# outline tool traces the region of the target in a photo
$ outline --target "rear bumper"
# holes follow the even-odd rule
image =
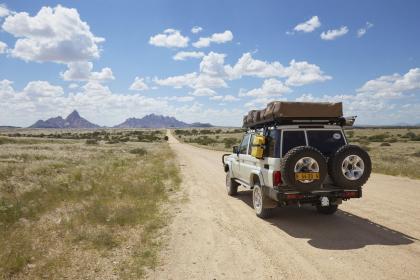
[[[291,191],[286,191],[278,190],[268,187],[266,187],[264,191],[265,195],[278,202],[282,205],[298,204],[319,204],[321,197],[328,197],[332,203],[341,203],[342,200],[347,200],[353,198],[362,198],[362,188],[354,189],[330,189],[316,190],[307,192]]]

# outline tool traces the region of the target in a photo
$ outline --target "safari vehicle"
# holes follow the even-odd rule
[[[362,187],[369,178],[371,171],[371,161],[369,155],[360,147],[348,144],[342,127],[354,125],[355,117],[343,118],[342,103],[276,102],[270,102],[264,110],[251,111],[244,118],[244,126],[247,130],[239,146],[233,147],[233,154],[224,154],[222,160],[226,176],[226,183],[227,193],[231,196],[236,196],[239,184],[253,191],[253,206],[257,216],[264,218],[268,216],[271,208],[279,206],[311,204],[322,214],[332,214],[336,212],[341,201],[362,197]]]

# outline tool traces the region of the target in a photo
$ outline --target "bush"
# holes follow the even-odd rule
[[[98,140],[96,139],[87,139],[85,143],[89,145],[94,145],[98,144]]]
[[[382,142],[389,136],[385,134],[376,134],[378,135],[373,135],[368,137],[368,141],[369,140],[373,142]]]
[[[168,138],[168,136],[164,136],[164,140],[166,141],[170,140]]]
[[[379,145],[381,146],[391,146],[391,144],[387,142],[384,142]]]
[[[414,157],[420,157],[420,151],[418,151],[412,154]]]
[[[147,150],[143,148],[137,148],[130,150],[131,155],[132,154],[136,154],[142,156],[147,154]]]
[[[224,139],[223,140],[224,145],[225,143],[225,148],[231,148],[239,141],[235,138],[226,138]]]

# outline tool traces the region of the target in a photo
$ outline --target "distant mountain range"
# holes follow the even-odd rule
[[[45,120],[39,120],[31,126],[29,127],[32,128],[99,128],[100,126],[92,123],[80,116],[78,112],[75,110],[64,119],[60,116],[53,118],[48,119],[44,121]]]
[[[164,116],[160,115],[150,114],[140,118],[130,118],[126,119],[123,123],[114,126],[114,128],[168,128],[173,127],[177,128],[196,127],[212,127],[212,125],[208,123],[200,123],[198,122],[190,124],[180,121],[173,117]],[[53,118],[45,120],[39,120],[29,128],[99,128],[100,126],[92,123],[80,116],[78,112],[75,110],[64,119],[60,116]]]

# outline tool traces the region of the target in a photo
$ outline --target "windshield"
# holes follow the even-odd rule
[[[339,130],[307,130],[308,145],[314,147],[320,151],[324,156],[329,157],[337,150],[342,146],[345,145],[345,140],[341,131]]]

